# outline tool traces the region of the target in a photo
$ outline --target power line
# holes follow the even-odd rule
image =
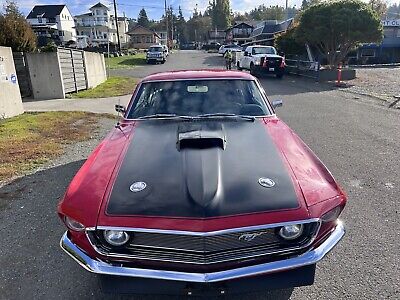
[[[120,3],[118,1],[118,5],[121,6],[138,7],[142,8],[146,8],[159,9],[164,11],[164,6],[156,6],[142,5],[136,4]],[[183,11],[193,12],[193,10],[189,9],[187,9],[181,8],[182,12]]]

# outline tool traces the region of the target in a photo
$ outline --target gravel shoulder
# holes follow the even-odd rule
[[[380,68],[356,68],[357,78],[348,82],[347,83],[347,87],[342,90],[358,94],[365,95],[369,95],[381,99],[390,103],[396,100],[395,96],[400,96],[400,67],[384,67]]]

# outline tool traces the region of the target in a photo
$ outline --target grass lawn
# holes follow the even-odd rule
[[[145,65],[146,63],[145,59],[146,55],[145,53],[136,53],[138,54],[134,55],[115,57],[105,58],[106,67],[110,69],[121,69],[132,68],[139,65]]]
[[[110,77],[106,81],[94,88],[86,90],[80,91],[77,93],[70,94],[70,97],[75,98],[99,98],[120,96],[130,94],[132,94],[135,87],[138,81],[137,79],[128,77]]]
[[[104,116],[91,113],[79,112],[43,112],[41,113],[25,113],[19,116],[7,119],[0,120],[0,182],[12,178],[13,176],[20,175],[37,167],[55,157],[63,153],[63,145],[74,142],[89,139],[91,135],[98,125],[98,118]]]

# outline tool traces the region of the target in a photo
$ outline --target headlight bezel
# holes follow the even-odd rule
[[[81,223],[72,218],[65,215],[64,218],[64,222],[68,229],[73,230],[71,231],[81,232],[86,230],[86,227]]]
[[[285,225],[279,228],[279,229],[277,232],[278,236],[284,240],[287,241],[292,241],[296,240],[302,236],[304,232],[305,228],[304,224],[300,223],[301,224],[291,224]],[[292,236],[289,236],[284,234],[284,230],[288,228],[292,227],[295,226],[299,226],[300,229],[299,229],[297,233]]]
[[[328,223],[336,221],[339,217],[341,213],[343,208],[339,205],[331,209],[322,215],[321,218],[320,217],[322,223]]]
[[[121,230],[115,230],[109,229],[111,230],[104,230],[103,233],[103,237],[106,242],[110,245],[114,247],[120,247],[125,245],[131,238],[131,237],[128,232]],[[107,234],[112,232],[115,233],[122,233],[122,234],[124,238],[122,242],[116,242],[111,240]]]

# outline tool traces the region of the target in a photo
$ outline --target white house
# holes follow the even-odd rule
[[[110,12],[110,9],[105,5],[99,2],[90,8],[90,12],[80,15],[74,16],[76,31],[77,31],[78,45],[82,45],[86,43],[89,46],[99,46],[111,43],[117,44],[117,34],[115,18]],[[128,19],[125,17],[118,17],[118,27],[120,38],[121,46],[125,46],[129,42],[129,37],[126,33],[128,32]]]
[[[36,5],[27,16],[27,20],[38,37],[39,45],[40,46],[47,43],[48,39],[54,40],[56,44],[64,44],[71,41],[76,41],[76,34],[74,20],[69,10],[66,5]]]

